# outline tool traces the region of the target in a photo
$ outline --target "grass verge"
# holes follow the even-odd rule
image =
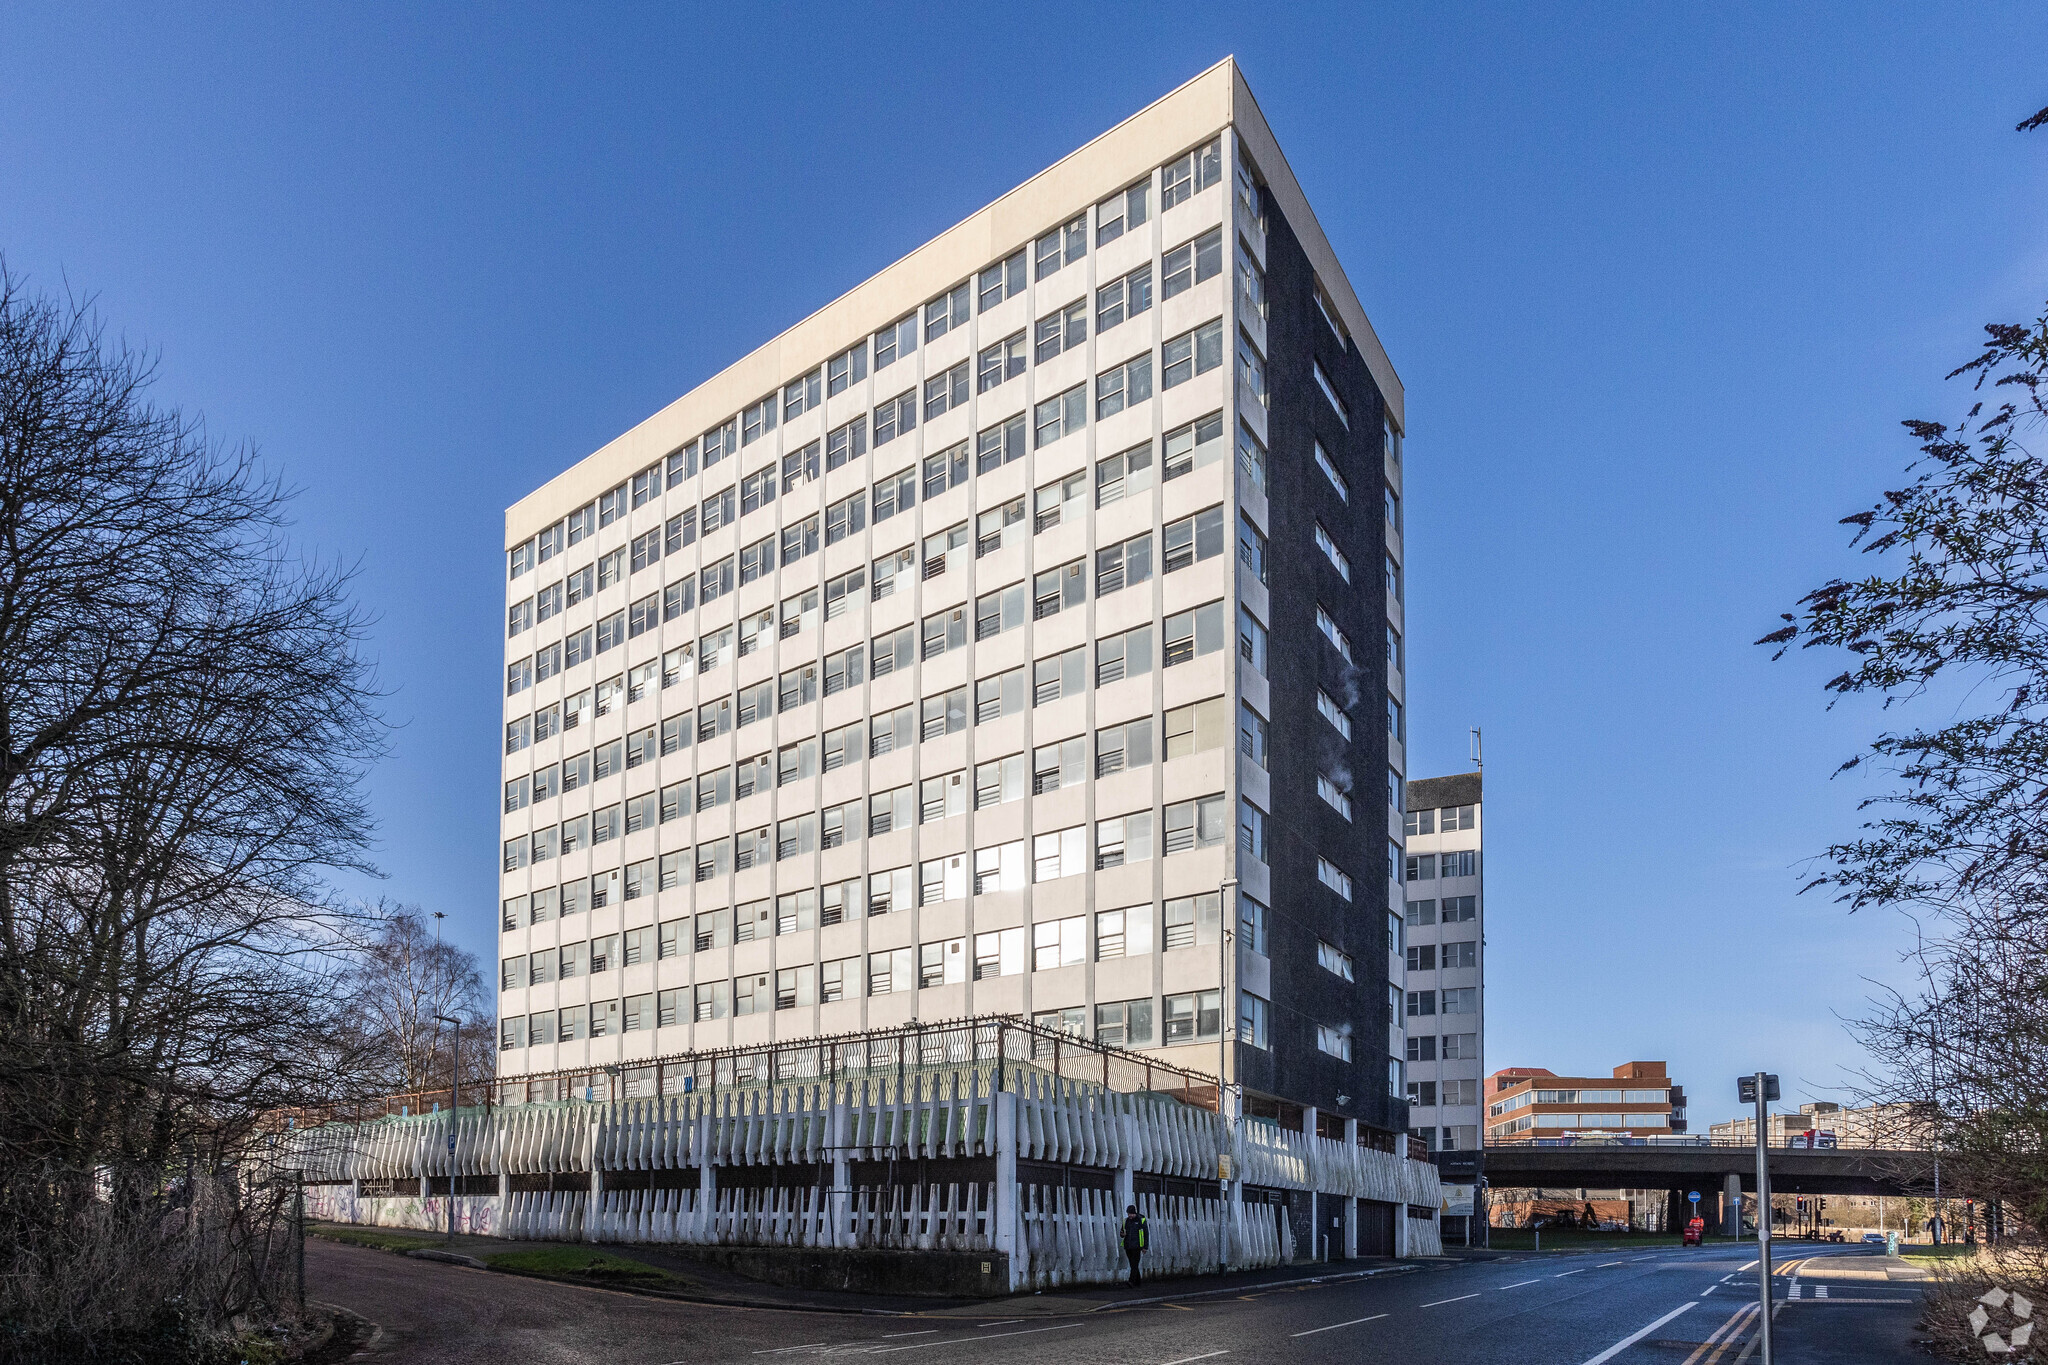
[[[610,1254],[566,1247],[549,1247],[497,1253],[481,1258],[493,1269],[545,1276],[626,1283],[657,1287],[677,1282],[677,1277],[646,1263]]]
[[[439,1245],[441,1239],[380,1228],[352,1226],[312,1225],[307,1229],[311,1234],[329,1240],[381,1250],[401,1252]]]

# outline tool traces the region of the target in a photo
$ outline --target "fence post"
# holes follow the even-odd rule
[[[1019,1193],[1017,1167],[1018,1146],[1017,1115],[1018,1096],[1007,1088],[995,1093],[995,1184],[991,1234],[991,1248],[1003,1256],[1007,1270],[1007,1289],[1014,1293],[1022,1283],[1022,1252],[1017,1235]]]

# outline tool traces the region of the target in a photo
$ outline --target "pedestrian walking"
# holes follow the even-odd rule
[[[1147,1221],[1139,1212],[1135,1205],[1129,1205],[1122,1229],[1122,1245],[1129,1263],[1130,1271],[1129,1283],[1134,1287],[1141,1283],[1140,1266],[1141,1257],[1147,1245],[1148,1229]]]

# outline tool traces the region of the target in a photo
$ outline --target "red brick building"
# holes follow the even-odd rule
[[[1493,1072],[1485,1081],[1486,1141],[1493,1142],[1557,1138],[1573,1134],[1646,1137],[1666,1136],[1685,1131],[1683,1090],[1671,1083],[1665,1061],[1634,1061],[1615,1068],[1610,1077],[1562,1076],[1542,1067],[1512,1067]]]

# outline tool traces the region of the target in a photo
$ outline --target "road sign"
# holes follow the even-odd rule
[[[1696,1205],[1701,1199],[1701,1195],[1698,1191],[1693,1191],[1688,1194],[1689,1200]]]

